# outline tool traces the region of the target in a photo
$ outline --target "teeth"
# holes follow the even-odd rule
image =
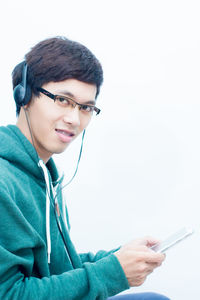
[[[66,132],[61,130],[56,130],[62,134],[63,134],[67,136],[73,136],[73,134],[69,133]]]
[[[67,136],[70,136],[70,134],[64,131],[60,131],[61,133]]]

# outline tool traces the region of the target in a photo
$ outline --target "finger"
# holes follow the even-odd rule
[[[165,255],[161,254],[162,253],[158,253],[152,252],[153,253],[147,252],[149,253],[145,252],[143,253],[145,261],[148,263],[162,263],[165,258]]]
[[[160,243],[160,240],[156,238],[149,236],[144,237],[146,238],[146,245],[147,247],[151,247],[158,243]]]
[[[147,269],[147,275],[151,274],[154,270],[154,268],[151,268]]]
[[[161,263],[147,263],[148,267],[148,270],[152,269],[153,270],[161,265]]]

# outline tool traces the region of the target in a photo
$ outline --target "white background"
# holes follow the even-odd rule
[[[200,8],[199,1],[170,0],[106,1],[37,1],[8,1],[0,5],[0,27],[1,36],[0,59],[1,108],[0,112],[1,124],[15,123],[15,108],[12,96],[11,73],[15,65],[23,60],[24,54],[40,40],[57,35],[63,35],[82,43],[92,50],[104,67],[104,83],[97,104],[103,111],[90,125],[86,134],[83,153],[78,173],[72,184],[65,189],[72,228],[71,232],[75,244],[80,251],[84,251],[113,248],[134,238],[148,234],[163,239],[186,224],[197,229],[195,235],[179,244],[168,252],[165,263],[150,276],[142,287],[131,289],[136,292],[145,291],[157,291],[177,300],[200,299],[199,273],[200,269],[200,137]],[[56,160],[66,175],[66,182],[70,179],[76,166],[80,143],[80,139]]]

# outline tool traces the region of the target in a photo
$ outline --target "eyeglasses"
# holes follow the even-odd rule
[[[56,102],[59,106],[67,108],[67,107],[71,107],[75,108],[77,104],[79,106],[79,110],[85,114],[88,115],[92,115],[95,110],[97,116],[99,114],[101,110],[95,106],[94,105],[82,104],[81,104],[77,102],[73,99],[67,96],[55,95],[42,88],[37,88],[38,91],[52,99]]]

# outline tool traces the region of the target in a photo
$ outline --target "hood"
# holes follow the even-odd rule
[[[21,168],[27,173],[37,178],[41,183],[41,184],[45,184],[44,175],[41,169],[38,165],[39,159],[38,155],[32,144],[29,141],[22,133],[18,127],[14,125],[9,125],[5,127],[3,126],[0,127],[0,157],[8,161],[12,164]],[[49,172],[54,186],[58,182],[59,176],[56,167],[52,158],[51,157],[46,166]]]
[[[57,195],[56,191],[58,186],[63,180],[63,175],[60,180],[58,174],[56,167],[52,158],[50,158],[46,165],[44,163],[39,157],[34,147],[22,133],[18,127],[14,125],[9,125],[6,127],[0,127],[0,159],[2,158],[22,170],[31,177],[36,177],[37,182],[46,189],[46,228],[47,248],[48,262],[50,263],[51,246],[50,225],[50,201],[53,205],[57,205]],[[64,198],[63,199],[62,207],[65,207]],[[64,220],[66,227],[67,225],[66,219]]]

